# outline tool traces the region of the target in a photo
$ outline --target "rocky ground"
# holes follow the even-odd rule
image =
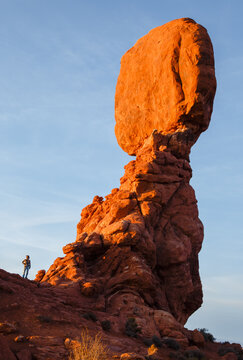
[[[66,287],[61,287],[46,285],[26,279],[22,279],[19,275],[8,273],[0,269],[0,360],[58,360],[68,359],[70,345],[72,341],[79,337],[83,328],[88,328],[92,336],[99,332],[104,342],[110,348],[110,358],[119,359],[144,360],[152,341],[158,346],[158,352],[146,359],[183,359],[182,354],[197,355],[204,354],[206,359],[227,359],[231,360],[243,358],[243,352],[239,344],[223,344],[207,341],[197,330],[193,331],[183,330],[188,342],[180,342],[175,339],[168,340],[167,336],[161,337],[160,335],[148,338],[142,335],[137,327],[131,324],[130,328],[126,327],[127,319],[123,322],[115,315],[111,315],[103,309],[97,309],[95,302],[90,301],[80,293],[79,287],[75,285]],[[138,309],[134,308],[134,315],[129,317],[136,319]],[[149,328],[150,323],[140,324],[140,327]],[[227,352],[223,357],[218,355],[219,349],[222,353]],[[203,357],[193,357],[198,360]]]

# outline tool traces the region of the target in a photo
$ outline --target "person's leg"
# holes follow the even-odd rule
[[[24,278],[27,278],[29,270],[29,267],[27,267],[26,270],[26,277]]]
[[[26,267],[24,267],[23,278],[25,278]]]

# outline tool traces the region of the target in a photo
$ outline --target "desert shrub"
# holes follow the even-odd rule
[[[89,333],[87,329],[86,329],[81,332],[81,336],[79,341],[74,343],[76,344],[72,346],[69,357],[69,360],[106,360],[110,359],[109,352],[106,346],[102,343],[100,335],[98,334],[97,333],[95,337],[92,337]]]
[[[143,343],[147,346],[149,347],[154,344],[153,343],[153,342],[151,338],[142,338]]]
[[[147,346],[149,347],[154,344],[157,348],[163,347],[162,346],[162,342],[160,338],[157,336],[155,335],[151,338],[142,338],[143,343]]]
[[[186,359],[197,360],[202,360],[206,359],[204,353],[199,350],[186,350],[184,353],[184,355]]]
[[[177,353],[173,352],[170,352],[169,354],[169,358],[173,360],[186,360],[186,359],[181,353],[175,352]]]
[[[224,356],[226,354],[231,352],[232,353],[238,354],[236,353],[238,353],[234,348],[230,347],[221,347],[220,349],[219,347],[218,354],[220,356]]]
[[[41,323],[49,323],[53,322],[53,319],[51,317],[40,315],[38,315],[37,318]]]
[[[141,331],[136,322],[135,318],[131,318],[133,317],[129,318],[128,318],[125,325],[125,333],[127,336],[134,337],[136,338],[137,336]]]
[[[177,353],[171,352],[169,354],[169,358],[175,360],[177,360]]]
[[[153,344],[157,347],[159,348],[162,347],[162,342],[160,338],[158,336],[154,335],[153,334],[152,340]]]
[[[97,318],[95,314],[91,312],[86,312],[88,313],[84,313],[82,316],[86,319],[89,320],[93,320],[91,321],[95,322],[97,321]]]
[[[180,345],[179,344],[175,339],[171,338],[165,338],[164,340],[163,338],[163,343],[168,347],[172,349],[177,351],[178,350],[180,349]]]
[[[102,329],[105,331],[109,331],[111,328],[111,324],[109,320],[105,320],[101,322]]]
[[[199,330],[202,335],[203,335],[206,342],[214,342],[216,340],[212,334],[208,332],[208,330],[204,328],[200,329],[196,329]]]
[[[153,343],[148,349],[148,356],[150,359],[152,355],[157,354],[155,353],[159,350],[158,349]]]
[[[82,317],[86,319],[86,320],[90,320],[89,314],[88,313],[84,313],[83,315],[82,313]]]

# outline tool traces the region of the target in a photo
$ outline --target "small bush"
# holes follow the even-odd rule
[[[109,320],[105,320],[101,322],[102,329],[105,331],[109,331],[111,328],[111,324]]]
[[[153,343],[153,342],[151,338],[142,338],[143,343],[147,346],[149,347],[154,344]]]
[[[175,360],[177,359],[177,353],[171,352],[169,354],[169,358]]]
[[[91,337],[87,329],[86,329],[82,331],[80,341],[74,345],[71,349],[69,357],[69,360],[106,360],[110,359],[110,356],[107,347],[102,343],[100,335],[98,334],[94,337],[95,338]]]
[[[127,336],[137,338],[138,333],[142,332],[141,331],[136,322],[135,318],[131,318],[133,317],[127,319],[125,327],[125,333]]]
[[[199,330],[202,335],[203,335],[206,342],[214,342],[216,340],[212,334],[208,332],[208,330],[204,328],[200,329],[196,329]]]
[[[86,312],[88,313],[85,313],[82,315],[85,319],[90,320],[94,322],[98,321],[97,320],[97,318],[95,314],[91,312]]]
[[[174,350],[178,351],[180,349],[180,345],[179,344],[175,339],[171,338],[165,338],[164,340],[163,338],[163,343],[168,347]]]
[[[199,350],[188,350],[184,352],[184,355],[186,359],[197,360],[202,360],[206,359],[204,353],[203,353]]]
[[[158,336],[154,335],[153,334],[152,340],[153,344],[157,347],[159,348],[162,347],[162,342],[160,338]]]
[[[182,354],[177,352],[177,353],[172,352],[169,354],[169,358],[173,360],[186,360],[186,359]]]
[[[157,348],[158,348],[162,347],[162,343],[163,344],[161,340],[158,336],[155,335],[151,338],[142,338],[143,343],[147,346],[149,347],[154,344]]]
[[[40,315],[36,317],[38,318],[37,319],[42,323],[49,323],[53,322],[53,319],[52,318],[47,316]]]
[[[234,348],[230,347],[221,347],[220,349],[219,347],[218,354],[220,356],[224,356],[226,354],[231,352],[232,353],[238,354],[238,353]]]

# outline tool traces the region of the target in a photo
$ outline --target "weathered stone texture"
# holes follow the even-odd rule
[[[144,142],[154,129],[165,135],[177,132],[186,132],[190,134],[192,144],[196,141],[201,132],[207,129],[212,111],[216,85],[214,66],[214,58],[212,45],[206,29],[191,19],[185,18],[172,21],[151,31],[137,42],[121,59],[121,67],[116,89],[115,102],[115,114],[116,122],[115,131],[118,142],[122,149],[131,155],[135,155]]]

